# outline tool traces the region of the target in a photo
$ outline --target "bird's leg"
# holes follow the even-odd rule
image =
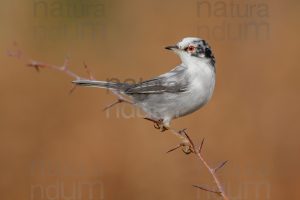
[[[163,119],[156,120],[151,118],[146,117],[143,119],[145,119],[154,123],[154,128],[158,129],[162,132],[163,132],[167,130],[169,130],[169,128],[164,125],[163,120]]]

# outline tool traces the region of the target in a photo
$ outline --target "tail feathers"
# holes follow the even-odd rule
[[[80,86],[90,87],[105,88],[109,89],[124,90],[128,88],[128,84],[122,83],[109,82],[103,81],[85,80],[76,80],[71,82],[73,83]]]

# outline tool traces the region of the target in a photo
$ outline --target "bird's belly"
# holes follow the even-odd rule
[[[192,91],[182,97],[181,98],[180,102],[184,102],[180,105],[177,115],[173,118],[176,118],[187,115],[196,111],[206,104],[210,98],[211,94],[210,95],[207,91],[199,90],[196,90]]]
[[[152,117],[158,119],[172,119],[187,115],[197,110],[207,103],[211,95],[211,91],[207,90],[203,90],[200,88],[196,89],[181,93],[175,93],[153,94],[148,96],[147,101],[139,102],[138,105],[148,114]]]
[[[210,99],[213,93],[215,84],[215,77],[214,72],[213,74],[211,70],[209,70],[198,74],[194,80],[193,78],[191,85],[189,93],[183,97],[185,102],[186,102],[182,108],[179,117],[182,116],[189,114],[199,109],[207,103]]]

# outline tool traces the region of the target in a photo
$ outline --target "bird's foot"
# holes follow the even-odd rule
[[[195,153],[195,151],[194,146],[189,142],[190,141],[185,139],[188,137],[186,130],[187,129],[183,129],[178,131],[173,130],[174,132],[182,138],[185,138],[183,142],[178,145],[167,152],[168,153],[178,149],[178,148],[182,148],[182,151],[186,154]]]
[[[180,143],[180,144],[166,152],[169,153],[176,150],[180,148],[182,148],[182,151],[186,154],[194,153],[194,151],[191,145],[186,143]]]
[[[144,119],[148,120],[154,123],[154,128],[160,130],[162,132],[163,132],[169,129],[169,128],[164,125],[163,123],[163,119],[155,120],[154,119],[145,117]]]

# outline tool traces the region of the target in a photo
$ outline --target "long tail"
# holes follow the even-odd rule
[[[80,86],[91,87],[103,88],[119,90],[123,91],[127,89],[129,85],[125,83],[108,82],[104,81],[85,80],[84,80],[76,80],[71,82],[73,83]]]

